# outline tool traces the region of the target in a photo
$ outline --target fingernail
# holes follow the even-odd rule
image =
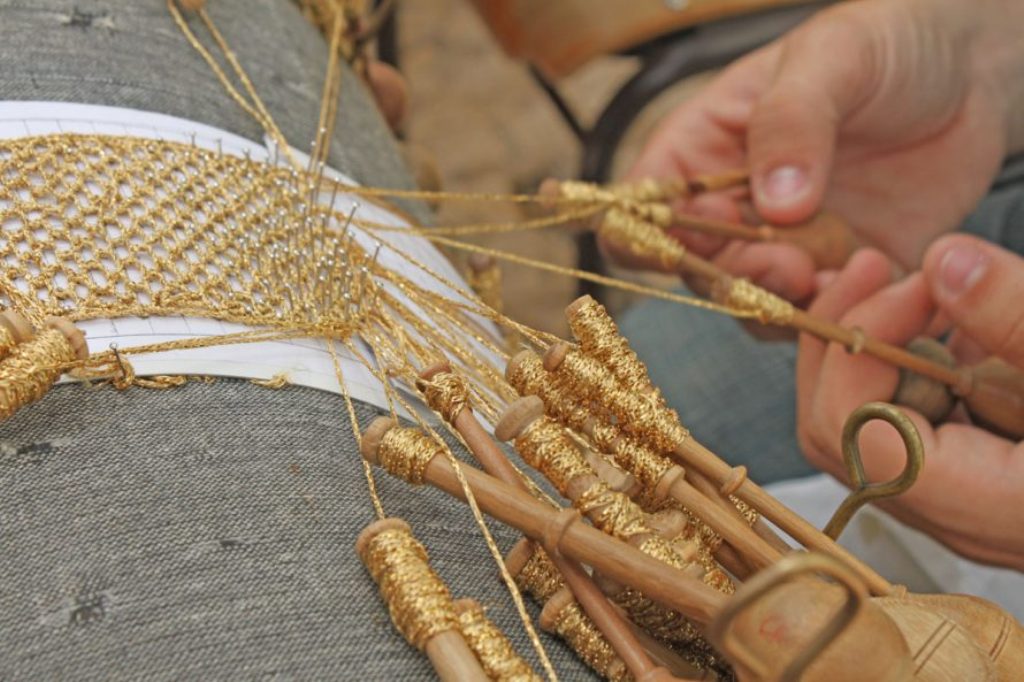
[[[793,165],[784,165],[776,168],[768,173],[765,178],[763,189],[766,198],[772,201],[786,201],[796,198],[804,191],[808,183],[807,173],[800,167]]]
[[[950,298],[956,298],[962,295],[972,288],[984,275],[989,263],[989,258],[985,253],[971,246],[963,245],[957,245],[949,249],[941,258],[939,272],[939,281],[944,294]]]

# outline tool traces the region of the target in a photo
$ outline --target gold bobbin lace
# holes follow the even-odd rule
[[[327,210],[314,204],[310,178],[292,171],[175,142],[93,135],[65,134],[0,141],[0,304],[20,309],[36,322],[49,315],[82,318],[188,314],[248,324],[273,326],[340,338],[350,337],[360,320],[361,305],[374,287],[366,253],[352,241],[342,239]]]

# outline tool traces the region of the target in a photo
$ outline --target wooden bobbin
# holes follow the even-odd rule
[[[196,12],[205,9],[206,0],[176,0],[186,11]]]
[[[441,631],[435,634],[424,644],[424,650],[440,679],[446,682],[488,682],[490,678],[485,673],[475,655],[466,642],[458,628]],[[365,564],[369,545],[380,534],[387,531],[399,531],[411,535],[411,528],[403,520],[395,518],[387,518],[376,521],[365,528],[356,539],[356,551]]]
[[[554,551],[551,557],[552,562],[597,628],[605,636],[636,678],[648,676],[658,669],[628,628],[620,614],[615,610],[585,572],[574,562]],[[454,420],[456,428],[463,437],[473,454],[496,478],[522,492],[527,492],[526,486],[503,453],[486,433],[468,408],[463,408]],[[386,418],[381,418],[372,423],[365,433],[361,443],[361,450],[366,458],[375,457],[382,439],[389,429],[394,427],[394,422]],[[451,368],[442,363],[425,369],[420,378],[427,381]]]
[[[84,333],[79,329],[70,321],[64,318],[55,317],[51,317],[44,320],[44,324],[48,327],[55,329],[61,332],[69,342],[77,360],[84,360],[88,359],[89,355],[88,345]]]
[[[565,525],[548,505],[469,466],[461,465],[462,475],[482,511],[536,541],[542,541],[558,526],[556,549],[559,554],[588,565],[606,577],[633,588],[669,608],[681,612],[694,623],[707,627],[731,599],[630,546],[580,522]],[[832,618],[843,589],[814,580],[800,579],[772,592],[772,598],[756,599],[756,610],[748,599],[734,625],[737,639],[764,656],[777,674],[785,664],[784,655],[811,642],[817,636],[820,623]],[[834,643],[835,650],[805,678],[810,682],[863,679],[874,670],[901,670],[900,654],[906,649],[898,629],[870,602],[864,603],[864,618]],[[449,458],[434,456],[423,470],[423,481],[457,498],[463,499],[462,484]],[[367,432],[373,434],[394,426],[391,420],[383,416]],[[368,447],[363,447],[364,455],[371,464],[379,464],[377,453]],[[869,679],[890,680],[884,675]],[[879,642],[891,643],[882,649]]]
[[[1015,441],[1024,440],[1024,371],[996,357],[991,357],[976,365],[961,369],[969,379],[970,391],[961,396],[964,403],[974,422],[997,434]]]
[[[920,413],[933,424],[938,423],[946,419],[955,406],[957,399],[948,385],[902,368],[899,372],[899,383],[894,394],[893,402],[913,409]],[[906,346],[907,350],[921,357],[927,358],[951,369],[955,366],[955,359],[947,347],[935,339],[928,337],[917,337]]]
[[[1024,629],[1014,617],[996,604],[974,596],[958,594],[908,594],[901,597],[882,598],[875,600],[888,612],[893,605],[909,602],[918,607],[943,615],[964,630],[974,643],[992,662],[998,680],[1015,680],[1024,668]]]
[[[734,494],[805,546],[838,558],[855,569],[868,585],[873,594],[884,595],[892,591],[892,585],[870,568],[801,517],[790,510],[746,477],[736,484],[736,473],[733,468],[690,436],[680,440],[667,452],[688,469],[696,470],[720,488],[736,486]],[[551,371],[558,371],[564,358],[573,350],[566,344],[555,344],[544,357],[545,368]],[[620,411],[617,415],[620,419],[628,420],[629,414]],[[672,418],[670,414],[662,418],[663,422],[670,423]],[[618,408],[622,405],[605,404],[610,408]],[[608,396],[594,395],[599,399]],[[671,434],[661,434],[664,439]]]
[[[969,634],[952,619],[938,611],[926,608],[910,600],[895,600],[888,598],[882,598],[875,601],[899,629],[908,645],[914,666],[914,679],[923,682],[944,682],[956,680],[968,680],[980,682],[995,682],[999,679],[994,662],[979,647]]]
[[[518,655],[505,635],[486,615],[483,608],[476,600],[463,598],[453,601],[453,607],[458,617],[463,636],[467,643],[474,652],[490,679],[511,682],[542,682],[542,678]]]
[[[538,420],[546,419],[543,401],[535,396],[527,396],[511,403],[495,427],[495,437],[500,440],[509,441],[520,439]],[[591,473],[579,475],[569,480],[565,490],[560,491],[576,505],[582,500],[583,495],[600,480],[591,468]],[[655,536],[659,537],[653,528],[647,527],[647,532],[631,536],[627,541],[634,546],[641,547]],[[595,524],[600,523],[604,506],[589,508],[586,513]],[[700,564],[694,562],[685,568],[692,575],[699,578],[704,576],[704,569]],[[612,496],[621,496],[624,494],[611,491]],[[646,527],[647,517],[644,513],[643,518]],[[687,558],[679,555],[681,562]],[[642,514],[637,506],[637,513]],[[576,446],[570,442],[570,447]]]

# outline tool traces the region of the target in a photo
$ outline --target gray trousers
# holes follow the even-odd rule
[[[275,391],[231,379],[160,392],[59,386],[0,427],[0,680],[94,679],[424,679],[432,676],[428,662],[396,633],[372,582],[354,552],[355,536],[374,518],[357,449],[341,398],[298,386]],[[54,100],[130,107],[188,118],[258,140],[264,133],[228,97],[170,19],[163,0],[0,0],[0,100]],[[213,0],[208,7],[290,141],[301,149],[313,139],[326,49],[320,37],[286,0]],[[387,513],[405,518],[456,595],[476,598],[532,661],[521,627],[467,508],[434,490],[410,488],[379,474],[379,485]],[[331,163],[365,183],[408,187],[408,180],[379,116],[352,73],[345,74]],[[564,680],[590,677],[582,664],[555,639],[544,639]],[[494,524],[501,550],[507,551],[518,536]],[[363,427],[380,412],[372,406],[358,405]]]

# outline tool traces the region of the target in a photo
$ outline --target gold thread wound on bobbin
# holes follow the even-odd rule
[[[514,649],[511,643],[498,627],[488,618],[480,604],[470,599],[459,599],[454,604],[460,628],[464,638],[477,657],[488,676],[498,682],[541,682],[541,679]]]
[[[622,251],[645,261],[657,262],[664,271],[677,271],[685,251],[684,247],[660,228],[642,220],[620,208],[613,207],[606,212],[599,229],[601,236],[614,246]]]
[[[15,346],[10,355],[0,361],[0,420],[8,418],[23,407],[42,398],[59,378],[63,372],[62,366],[79,359],[79,355],[70,339],[59,329],[51,327],[39,332],[33,339]]]
[[[612,373],[598,361],[585,355],[570,347],[554,372],[565,380],[565,384],[573,394],[587,396],[600,403],[617,417],[623,428],[659,450],[671,451],[680,446],[689,436],[689,432],[681,425],[675,412],[622,388]]]
[[[435,373],[429,380],[419,380],[417,385],[427,404],[430,408],[439,413],[446,422],[453,424],[462,410],[469,406],[469,389],[464,379],[453,372],[447,371]]]
[[[730,279],[724,292],[719,291],[720,287],[713,287],[714,297],[724,305],[737,311],[752,314],[760,323],[786,326],[792,322],[795,311],[794,306],[784,299],[755,284],[744,278]]]
[[[617,325],[604,307],[590,296],[586,296],[579,299],[568,307],[566,317],[572,332],[578,341],[582,352],[603,363],[622,384],[634,391],[654,389],[646,367],[629,345],[628,341],[622,336]],[[655,399],[660,402],[660,395]]]
[[[541,617],[541,627],[560,636],[589,667],[607,679],[616,682],[627,682],[633,679],[625,664],[608,641],[578,603],[573,599],[570,591],[566,588],[547,601]]]
[[[389,525],[360,545],[360,556],[379,588],[395,625],[408,642],[422,651],[429,640],[441,632],[458,629],[459,625],[447,587],[430,566],[426,550],[412,535],[407,525],[393,518],[376,523]],[[372,525],[364,533],[376,528]]]
[[[377,454],[381,466],[391,474],[413,485],[421,485],[424,481],[424,474],[427,466],[433,457],[443,452],[443,447],[431,437],[416,428],[396,426],[387,430],[382,437]]]

